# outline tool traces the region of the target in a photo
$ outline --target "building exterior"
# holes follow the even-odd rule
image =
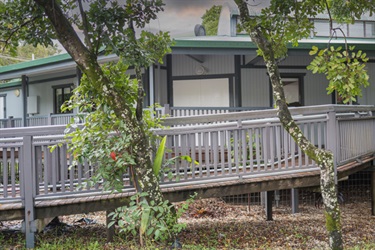
[[[273,107],[271,87],[263,60],[257,55],[255,47],[247,34],[236,34],[235,30],[238,13],[227,6],[222,11],[222,16],[230,20],[229,25],[219,27],[219,36],[199,36],[180,38],[175,38],[175,43],[172,49],[172,53],[166,56],[163,64],[156,64],[143,71],[146,92],[145,103],[146,107],[157,102],[162,105],[168,104],[172,107],[244,107],[253,109]],[[61,104],[70,97],[73,89],[79,83],[80,73],[67,53],[43,59],[0,67],[0,80],[8,80],[0,85],[0,120],[11,116],[17,118],[35,117],[61,113],[60,108]],[[279,63],[281,75],[285,84],[285,90],[288,103],[292,106],[304,106],[336,103],[336,96],[326,94],[327,81],[324,75],[313,74],[305,68],[313,58],[308,53],[312,46],[326,47],[329,41],[328,20],[321,18],[313,21],[317,31],[308,38],[300,41],[299,46],[289,49],[288,56]],[[370,85],[358,100],[360,104],[375,104],[375,71],[375,19],[367,17],[351,25],[341,26],[348,34],[347,42],[359,49],[365,51],[370,59],[367,66],[370,77]],[[117,59],[115,55],[99,57],[101,63]],[[329,42],[332,44],[344,44],[344,39],[340,37]]]

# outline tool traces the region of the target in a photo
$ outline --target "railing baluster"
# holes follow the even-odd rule
[[[302,165],[303,160],[303,156],[302,152],[303,153],[300,147],[298,147],[293,139],[292,140],[293,144],[293,148],[296,148],[297,146],[298,156],[298,167],[301,167]],[[295,164],[293,164],[293,168],[295,168]]]
[[[269,128],[270,132],[269,134],[270,138],[269,137],[270,141],[270,159],[271,169],[273,172],[275,168],[274,164],[275,166],[275,146],[274,129],[275,128],[274,126],[270,126]]]
[[[268,165],[268,161],[269,161],[268,157],[269,147],[269,127],[263,127],[262,130],[262,148],[263,148],[262,152],[262,156],[264,164],[264,166],[263,170],[266,171],[267,171]]]
[[[215,131],[210,133],[211,137],[211,146],[213,153],[213,162],[214,172],[214,176],[217,176],[218,174],[218,169],[219,154],[218,149],[219,151],[218,136],[218,132]]]
[[[293,138],[289,135],[290,146],[291,158],[291,165],[292,169],[295,169],[296,165],[296,157],[298,157],[298,160],[301,160],[300,149],[296,144]],[[297,151],[297,156],[296,153],[296,149]],[[296,148],[297,146],[297,150]]]
[[[51,163],[52,181],[51,180],[52,188],[52,192],[55,193],[56,193],[57,189],[57,181],[58,163],[58,157],[57,153],[58,149],[57,147],[51,154]]]
[[[248,156],[247,155],[248,148],[247,147],[247,134],[245,129],[242,129],[241,132],[241,141],[242,163],[242,172],[245,173],[246,173],[247,159]]]
[[[261,129],[257,128],[255,130],[255,135],[256,151],[256,158],[257,172],[259,172],[261,168],[260,155],[260,150],[262,146],[263,148],[263,145],[260,145],[260,130]]]
[[[64,194],[65,190],[67,169],[67,160],[68,162],[67,153],[67,146],[68,145],[64,144],[60,147],[60,158],[59,156],[60,162],[60,167],[61,165],[60,171],[61,179],[60,177],[61,186],[61,190]]]
[[[250,173],[253,173],[254,169],[253,170],[254,166],[254,148],[255,142],[253,141],[255,138],[254,134],[254,130],[252,128],[248,130],[249,136],[249,151],[250,167]]]
[[[198,150],[199,166],[199,178],[202,178],[203,174],[202,171],[203,173],[203,157],[202,153],[203,155],[202,148],[202,133],[197,133],[198,145]]]
[[[7,147],[4,147],[3,150],[3,184],[3,197],[6,198],[8,197],[8,163],[8,152]]]
[[[281,168],[282,159],[281,152],[282,145],[281,144],[281,131],[280,126],[275,126],[276,141],[276,145],[277,163],[277,169],[280,170]]]
[[[15,149],[16,148],[12,147],[10,152],[11,154],[11,159],[10,157],[11,163],[10,165],[11,169],[11,189],[12,197],[15,197],[16,195],[16,186],[15,169],[16,166],[15,161]]]

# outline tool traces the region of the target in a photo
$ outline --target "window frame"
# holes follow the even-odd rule
[[[62,96],[64,96],[64,88],[70,88],[71,94],[74,88],[74,84],[72,83],[68,83],[70,84],[65,84],[52,86],[53,92],[53,113],[56,114],[73,113],[72,109],[71,111],[62,113],[61,110],[61,106],[63,103],[58,107],[57,102],[57,96],[56,92],[58,89],[62,90]]]

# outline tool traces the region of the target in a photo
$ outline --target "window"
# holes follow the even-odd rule
[[[354,24],[350,24],[349,27],[349,32],[348,36],[353,37],[364,37],[364,23],[362,22],[355,22]]]
[[[366,31],[365,36],[366,34],[366,38],[375,38],[375,22],[366,22],[365,31]]]
[[[58,86],[54,86],[53,88],[54,94],[54,113],[57,114],[61,114],[61,107],[64,102],[68,100],[69,100],[72,95],[73,84],[69,84],[69,85]],[[67,112],[63,112],[66,113],[70,113],[73,111],[69,111]]]
[[[295,107],[304,106],[304,88],[303,90],[304,83],[304,79],[305,73],[281,73],[281,80],[283,84],[284,93],[286,100],[287,103],[289,107]],[[272,95],[272,91],[271,82],[270,85],[271,107],[275,106],[274,105],[274,101]]]
[[[333,23],[333,28],[340,28],[341,30],[340,32],[338,29],[334,35],[336,37],[343,37],[345,33],[346,38],[347,37],[362,38],[364,37],[369,38],[374,38],[375,36],[375,22],[373,21],[356,21],[355,23],[351,24],[342,24],[334,22]],[[314,30],[316,34],[314,35],[319,36],[328,37],[330,36],[329,25],[329,21],[327,20],[314,20]],[[344,34],[341,33],[344,32]]]
[[[284,88],[284,92],[285,96],[288,106],[303,106],[301,95],[300,85],[300,81],[299,78],[282,78],[282,80]]]
[[[314,20],[314,31],[317,33],[314,35],[319,36],[330,36],[329,25],[328,21],[326,20]]]
[[[6,96],[4,95],[0,95],[0,119],[2,119],[6,118]]]

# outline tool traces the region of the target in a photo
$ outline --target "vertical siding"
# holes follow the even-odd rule
[[[368,63],[367,66],[367,72],[369,76],[369,80],[370,86],[367,86],[369,87],[363,89],[362,92],[363,96],[358,99],[359,103],[365,105],[375,105],[375,63]]]
[[[206,75],[221,74],[234,74],[234,55],[203,55],[204,61],[202,64],[189,57],[185,55],[173,55],[172,60],[173,64],[172,68],[173,76],[189,76],[196,75],[196,67],[202,66],[207,69]]]
[[[242,106],[247,107],[270,107],[270,90],[269,79],[266,72],[266,69],[242,69],[241,74]]]
[[[167,103],[168,102],[167,95],[167,70],[163,69],[160,69],[160,70],[156,68],[155,71],[155,102],[160,103],[158,104],[163,105]]]

